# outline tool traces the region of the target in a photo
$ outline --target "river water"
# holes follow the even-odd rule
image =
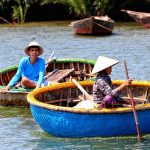
[[[123,66],[123,61],[126,60],[130,78],[137,80],[150,80],[150,57],[150,30],[134,23],[116,24],[112,35],[108,36],[78,36],[73,34],[72,28],[68,26],[70,22],[49,22],[45,23],[34,23],[16,27],[0,25],[0,68],[4,68],[13,65],[18,64],[21,57],[25,56],[24,49],[30,41],[38,41],[43,47],[45,51],[42,56],[46,61],[54,50],[56,58],[78,58],[97,59],[98,56],[105,56],[119,60],[119,64],[113,67],[112,79],[125,79],[125,74]],[[138,143],[136,136],[132,137],[101,138],[83,138],[79,139],[59,138],[50,136],[40,129],[33,119],[28,108],[22,108],[0,107],[0,150],[8,149],[11,150],[21,150],[19,149],[29,150],[33,149],[36,150],[46,149],[55,150],[68,150],[72,149],[79,150],[89,149],[87,150],[112,149],[118,150],[121,149],[133,149],[146,150],[150,148],[150,135],[144,136],[141,143]]]

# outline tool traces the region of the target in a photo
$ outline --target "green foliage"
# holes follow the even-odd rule
[[[88,15],[87,4],[87,0],[41,0],[41,5],[52,4],[50,3],[57,4],[62,4],[68,7],[69,7],[69,9],[70,13],[75,12],[76,15],[79,16],[83,17]]]
[[[23,24],[25,22],[26,14],[29,7],[29,5],[27,1],[28,0],[16,0],[16,5],[12,6],[12,20],[18,22],[16,23]]]
[[[98,16],[101,15],[105,15],[107,10],[111,8],[110,4],[109,6],[109,1],[111,0],[95,0],[93,4],[95,6],[95,10]]]
[[[74,12],[77,16],[86,17],[88,17],[92,15],[101,15],[105,14],[105,12],[109,7],[109,1],[111,0],[41,0],[41,4],[43,5],[52,3],[56,4],[57,3],[65,5],[69,7],[70,13]]]
[[[9,8],[11,4],[11,0],[0,0],[0,12],[4,12],[3,11],[8,9]]]
[[[31,5],[34,5],[36,8],[41,6],[42,5],[57,4],[55,5],[60,4],[67,8],[69,12],[69,13],[77,16],[83,18],[92,16],[97,15],[102,15],[111,14],[111,15],[119,18],[120,17],[119,14],[121,9],[127,9],[134,10],[138,11],[149,12],[150,8],[150,0],[0,0],[0,16],[8,18],[9,21],[11,19],[10,16],[12,17],[12,20],[20,24],[24,23],[26,18],[26,15],[28,10]]]

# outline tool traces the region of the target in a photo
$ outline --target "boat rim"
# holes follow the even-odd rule
[[[132,107],[126,107],[108,108],[104,108],[100,110],[96,109],[97,108],[92,109],[74,108],[72,107],[58,106],[50,104],[47,104],[43,102],[39,102],[35,97],[35,96],[44,92],[51,91],[59,89],[72,87],[76,87],[74,83],[72,82],[66,82],[62,83],[54,84],[52,85],[36,89],[31,92],[27,95],[27,101],[28,101],[30,105],[32,105],[44,108],[50,110],[57,111],[68,112],[77,113],[100,114],[120,113],[125,113],[132,112]],[[132,85],[141,86],[150,86],[150,81],[133,81]],[[140,104],[136,106],[135,105],[136,110],[143,110],[150,109],[150,105],[149,103],[147,104]],[[93,85],[94,81],[79,81],[79,85],[80,84],[83,86],[89,85]],[[113,84],[119,85],[120,84],[124,82],[124,80],[113,80]]]
[[[75,62],[73,63],[78,63],[78,62],[82,63],[86,63],[89,64],[87,63],[94,65],[95,65],[96,60],[92,59],[77,58],[56,58],[56,62],[59,63],[65,62],[68,63],[66,62],[70,63]],[[18,65],[12,65],[14,66],[5,67],[7,68],[0,69],[0,74],[3,74],[9,71],[16,70],[18,69]]]

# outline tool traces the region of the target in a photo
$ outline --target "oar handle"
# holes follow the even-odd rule
[[[53,51],[50,56],[48,60],[45,65],[45,69],[47,69],[48,64],[49,64],[56,60],[56,58],[53,58],[54,54],[54,51]]]
[[[12,90],[7,90],[3,92],[0,92],[0,94],[4,94],[8,93],[13,94],[26,94],[30,93],[26,91],[22,91]]]
[[[93,99],[85,90],[77,81],[78,80],[72,79],[73,83],[80,89],[83,94],[85,94],[85,95],[88,99],[93,100]]]
[[[55,59],[52,59],[54,55],[54,51],[53,51],[50,56],[47,62],[46,61],[46,65],[50,63],[50,62],[54,60]]]
[[[139,125],[137,116],[135,108],[135,103],[134,102],[132,93],[129,87],[127,87],[128,89],[128,94],[131,100],[133,112],[136,125],[138,136],[138,141],[140,141],[141,134]],[[127,81],[129,78],[128,71],[126,63],[126,61],[124,61],[124,67],[126,75],[126,76]]]
[[[51,58],[53,57],[55,52],[53,51],[50,56],[49,59],[53,59]]]
[[[124,66],[126,75],[126,79],[129,79],[128,71],[126,63],[126,61],[124,61]]]
[[[53,59],[49,59],[46,63],[45,65],[47,65],[55,61],[57,59],[55,58],[51,58]]]

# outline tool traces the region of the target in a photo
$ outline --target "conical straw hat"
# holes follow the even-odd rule
[[[94,67],[92,71],[92,74],[94,74],[103,70],[118,63],[119,63],[119,61],[112,59],[102,56],[99,56]]]

